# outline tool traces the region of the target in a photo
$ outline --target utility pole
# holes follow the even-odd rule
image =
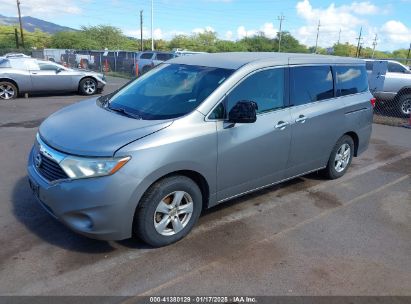
[[[356,57],[358,58],[360,54],[360,49],[362,37],[362,26],[360,29],[359,37],[355,39],[359,40],[358,41],[356,53]]]
[[[411,43],[410,42],[409,50],[408,51],[406,64],[408,65],[409,58],[410,58],[411,47]]]
[[[340,27],[339,33],[337,45],[341,44],[340,43],[341,35],[341,29]]]
[[[281,47],[282,31],[282,23],[285,19],[285,17],[282,13],[281,16],[278,17],[279,22],[280,20],[279,33],[279,41],[278,52],[281,52]]]
[[[320,21],[319,19],[317,30],[316,42],[315,51],[314,53],[317,53],[318,43],[319,34],[320,28],[321,26]]]
[[[153,14],[154,16],[153,9],[154,11],[154,6],[153,1],[155,0],[151,0],[151,48],[153,52],[154,50],[154,45],[153,28]]]
[[[377,46],[378,42],[377,43],[378,38],[377,34],[376,34],[372,44],[373,46],[372,58],[374,58],[376,46]]]
[[[21,15],[20,6],[20,2],[21,1],[17,0],[17,5],[18,13],[20,28],[21,40],[21,44],[23,47],[24,49],[24,38],[22,22]]]
[[[17,28],[14,28],[15,39],[16,45],[16,49],[20,48],[19,47],[18,35],[18,31]]]
[[[142,52],[143,50],[143,10],[140,10],[140,46]]]

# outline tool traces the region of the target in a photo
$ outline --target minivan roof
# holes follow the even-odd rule
[[[292,64],[312,64],[316,63],[349,64],[364,64],[363,60],[354,58],[346,57],[331,56],[312,54],[282,53],[272,52],[229,52],[225,53],[215,53],[197,54],[194,56],[183,56],[167,61],[167,63],[193,65],[197,65],[211,67],[231,69],[235,70],[247,64],[256,63],[261,61],[265,61],[269,64],[277,65]]]

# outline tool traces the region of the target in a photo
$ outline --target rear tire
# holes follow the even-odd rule
[[[0,99],[3,100],[12,100],[18,97],[18,90],[16,86],[12,83],[7,81],[0,81]]]
[[[327,166],[323,171],[326,178],[332,179],[336,179],[342,177],[346,172],[351,164],[354,153],[354,141],[349,135],[345,135],[339,139],[333,149],[330,156]]]
[[[79,92],[83,95],[87,95],[89,96],[95,94],[97,91],[97,81],[92,78],[85,78],[81,80],[79,84]]]
[[[189,233],[196,223],[201,213],[202,207],[202,194],[197,184],[189,178],[184,176],[172,176],[163,179],[152,185],[146,192],[142,198],[135,212],[133,230],[134,234],[147,243],[154,247],[159,247],[171,244],[183,238]]]
[[[402,96],[398,99],[398,114],[399,112],[402,117],[409,117],[411,113],[411,94],[407,94]]]

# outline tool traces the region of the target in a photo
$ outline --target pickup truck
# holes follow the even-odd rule
[[[383,78],[383,84],[382,89],[380,89],[373,91],[371,82],[375,77],[375,70],[374,66],[376,62],[381,62],[381,60],[366,59],[366,68],[368,73],[370,84],[370,88],[374,96],[377,100],[376,106],[383,108],[392,109],[402,117],[409,117],[411,112],[411,72],[408,67],[396,61],[390,60],[386,60],[386,72],[384,76],[383,74],[376,76]]]

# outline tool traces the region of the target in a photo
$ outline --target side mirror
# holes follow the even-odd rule
[[[256,102],[252,101],[243,100],[238,102],[234,105],[234,106],[230,111],[228,115],[228,122],[231,123],[254,123],[256,120],[256,110],[258,110],[258,106]]]
[[[57,68],[56,70],[56,74],[57,74],[63,71],[63,69],[61,68]]]

